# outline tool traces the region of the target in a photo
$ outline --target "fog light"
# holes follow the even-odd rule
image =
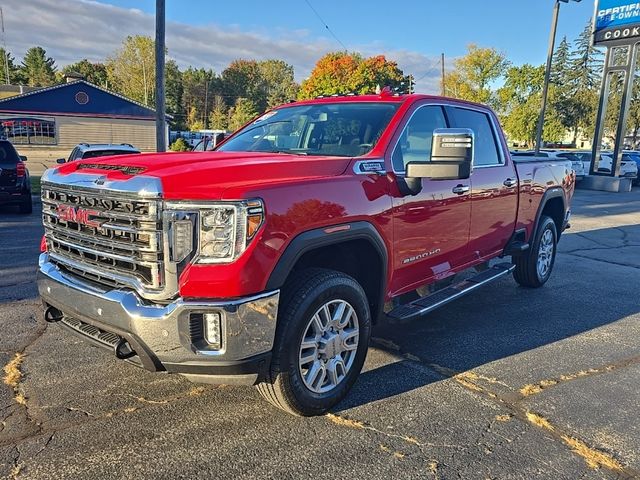
[[[205,313],[203,316],[205,331],[205,338],[208,343],[215,349],[221,349],[221,317],[220,313],[216,312],[217,313]]]

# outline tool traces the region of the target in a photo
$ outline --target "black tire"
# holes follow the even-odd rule
[[[31,214],[33,211],[33,204],[31,196],[29,195],[27,199],[22,203],[19,206],[19,212],[22,214]]]
[[[537,288],[545,284],[550,277],[554,266],[558,240],[557,229],[554,221],[549,216],[542,216],[535,234],[533,243],[528,253],[524,255],[514,257],[514,262],[516,266],[513,275],[517,283],[524,287]],[[549,256],[544,254],[541,250],[541,245],[543,237],[547,238],[551,234],[552,242],[552,252],[550,256],[550,261],[547,269],[541,273],[538,268],[538,260],[541,255]],[[545,233],[550,231],[550,234]]]
[[[336,271],[313,268],[301,272],[292,276],[282,289],[276,336],[270,370],[265,381],[257,386],[262,396],[273,405],[289,413],[299,416],[309,416],[322,415],[344,398],[359,375],[366,357],[371,331],[371,316],[366,295],[361,286],[352,277]],[[311,319],[322,306],[334,300],[346,301],[355,311],[359,331],[358,344],[355,350],[355,356],[346,374],[330,391],[323,393],[316,393],[306,386],[301,371],[300,363],[301,344]]]

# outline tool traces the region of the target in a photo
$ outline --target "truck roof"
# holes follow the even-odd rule
[[[379,102],[402,103],[412,103],[421,100],[427,100],[444,101],[448,103],[452,103],[472,106],[476,107],[489,108],[488,106],[474,102],[447,97],[434,95],[420,94],[398,94],[383,91],[379,94],[360,95],[352,94],[323,96],[312,99],[298,101],[278,106],[277,108],[286,108],[287,106],[296,105],[318,104],[325,103],[330,104],[334,103],[363,102]]]

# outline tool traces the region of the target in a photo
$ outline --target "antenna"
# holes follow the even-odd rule
[[[4,19],[2,7],[0,7],[0,20],[2,36],[2,40],[4,52],[4,56],[5,78],[5,83],[10,86],[10,76],[8,58],[8,53],[6,45],[6,41],[4,23]]]

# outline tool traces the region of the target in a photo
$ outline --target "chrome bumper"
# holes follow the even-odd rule
[[[167,305],[146,304],[136,293],[126,290],[100,290],[62,272],[50,261],[46,253],[40,256],[40,266],[37,279],[39,292],[46,305],[56,308],[64,315],[60,323],[70,328],[72,323],[65,319],[75,319],[121,337],[129,343],[137,355],[130,360],[150,370],[176,372],[198,377],[208,375],[225,377],[237,375],[250,377],[239,383],[252,383],[259,372],[252,371],[267,367],[275,336],[279,291],[268,292],[250,297],[224,301],[190,301],[179,299]],[[192,314],[201,314],[209,312],[217,312],[221,314],[222,347],[219,351],[208,348],[205,341],[194,333],[203,330],[194,328]]]

